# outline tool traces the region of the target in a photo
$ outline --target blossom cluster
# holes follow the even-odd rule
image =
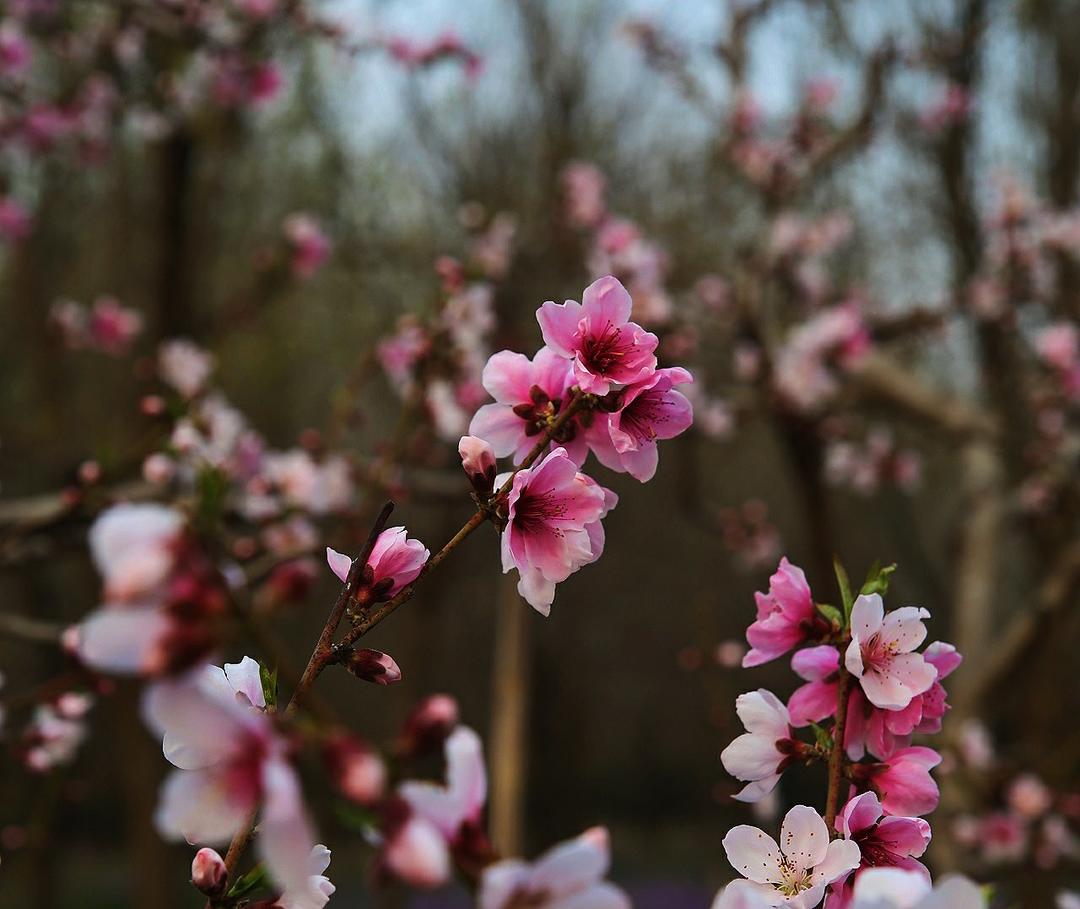
[[[725,748],[721,756],[725,770],[745,784],[735,799],[758,803],[773,792],[785,770],[795,764],[829,764],[829,803],[825,819],[811,806],[792,807],[783,823],[779,842],[760,829],[744,825],[733,828],[723,840],[728,859],[745,880],[733,883],[718,896],[716,907],[788,906],[809,909],[823,903],[829,909],[871,906],[912,906],[930,895],[930,875],[920,859],[930,842],[931,828],[924,816],[936,809],[940,795],[930,772],[942,759],[935,750],[912,742],[912,735],[938,733],[948,707],[942,680],[960,664],[960,655],[947,643],[934,643],[919,651],[927,635],[927,610],[910,606],[886,611],[884,601],[892,569],[874,569],[857,595],[852,594],[846,574],[838,567],[842,606],[816,603],[803,571],[783,558],[766,592],[756,594],[757,614],[746,635],[750,648],[741,659],[747,669],[791,654],[791,669],[804,682],[785,702],[765,688],[738,696],[735,709],[746,730]],[[964,891],[951,906],[983,906],[978,889],[946,882],[939,887]],[[796,732],[806,727],[814,731],[814,742],[804,741]]]
[[[657,337],[631,320],[633,299],[619,280],[609,274],[586,287],[581,301],[547,302],[536,312],[545,345],[531,358],[509,350],[494,354],[483,369],[482,384],[495,400],[476,411],[461,447],[463,462],[482,501],[496,504],[502,530],[503,571],[518,570],[520,594],[539,612],[549,613],[557,584],[600,557],[605,542],[601,520],[618,502],[617,496],[581,472],[590,452],[606,467],[646,482],[654,476],[658,463],[658,442],[678,436],[693,420],[692,404],[677,388],[693,378],[681,367],[657,367]],[[496,457],[510,457],[523,467],[510,477],[493,476]]]

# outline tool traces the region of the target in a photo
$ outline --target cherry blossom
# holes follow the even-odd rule
[[[212,845],[228,841],[261,805],[258,847],[272,878],[285,892],[304,893],[310,889],[312,874],[310,866],[314,837],[285,740],[278,734],[266,712],[258,663],[247,657],[239,663],[197,668],[178,678],[153,684],[144,693],[143,714],[149,727],[163,737],[164,756],[176,767],[162,788],[155,822],[164,837]]]
[[[549,300],[536,313],[547,346],[560,356],[572,360],[574,381],[587,393],[607,394],[614,384],[631,384],[642,380],[656,368],[657,337],[629,320],[632,307],[630,294],[617,279],[609,275],[594,282],[583,292],[582,303],[569,300],[561,305]]]
[[[987,902],[981,890],[969,880],[957,876],[944,878],[934,888],[925,877],[918,873],[895,868],[868,869],[856,882],[853,895],[852,909],[985,909]]]
[[[32,771],[43,773],[73,761],[88,732],[85,718],[94,701],[90,696],[70,693],[49,703],[37,705],[31,721],[23,733],[22,742],[25,764]]]
[[[477,829],[487,796],[487,779],[480,739],[473,730],[461,725],[448,736],[444,745],[446,765],[446,784],[442,785],[424,781],[406,781],[397,788],[397,802],[386,836],[383,859],[389,869],[404,880],[422,887],[439,886],[450,876],[450,853]]]
[[[408,537],[406,528],[400,526],[386,529],[381,533],[373,546],[360,580],[370,602],[389,599],[417,578],[430,556],[430,552],[420,541]],[[331,569],[342,582],[346,582],[353,559],[327,546],[327,559]]]
[[[654,477],[658,462],[658,440],[671,439],[685,431],[693,421],[693,409],[689,400],[673,387],[679,384],[692,382],[693,378],[687,370],[675,367],[656,370],[649,378],[628,387],[623,391],[618,411],[597,420],[597,430],[588,434],[589,444],[602,464],[612,469],[629,473],[642,483]],[[608,439],[602,438],[606,427]]]
[[[515,461],[520,462],[537,443],[539,434],[548,427],[568,400],[572,381],[572,369],[568,361],[548,347],[542,347],[531,360],[523,354],[505,350],[493,355],[484,367],[482,378],[484,389],[495,399],[495,403],[482,405],[476,412],[469,425],[469,434],[489,442],[497,458],[513,455]],[[554,443],[562,446],[577,464],[582,465],[587,455],[586,440],[576,420],[570,420],[555,436]]]
[[[310,853],[308,870],[311,875],[300,889],[286,889],[272,905],[277,909],[322,909],[336,889],[324,873],[329,867],[331,852],[325,845],[317,844]]]
[[[458,451],[462,461],[462,466],[475,491],[484,494],[490,494],[493,490],[497,470],[494,450],[488,442],[475,436],[463,436],[459,442]]]
[[[851,769],[853,777],[861,784],[865,784],[879,796],[884,811],[891,815],[916,817],[931,813],[937,806],[939,799],[939,790],[929,771],[941,762],[941,756],[934,750],[921,746],[911,746],[897,751],[885,762],[878,764],[855,764]]]
[[[752,647],[743,660],[743,666],[747,668],[763,664],[781,656],[800,644],[806,643],[815,635],[827,630],[827,623],[817,613],[804,572],[783,557],[771,579],[768,594],[756,593],[757,618],[747,631],[747,641]]]
[[[183,515],[174,508],[151,503],[123,503],[111,507],[100,515],[90,529],[88,540],[92,559],[104,582],[104,596],[111,601],[134,602],[158,591],[175,566],[185,525]]]
[[[754,888],[769,900],[769,905],[791,907],[795,909],[812,909],[821,902],[827,886],[856,868],[860,862],[859,845],[849,840],[841,839],[830,841],[827,827],[819,814],[812,807],[797,805],[788,812],[782,824],[780,845],[764,831],[748,825],[739,825],[729,831],[723,841],[728,860],[736,870],[754,884]]]
[[[937,669],[921,655],[913,652],[926,637],[926,628],[921,619],[929,618],[929,612],[922,608],[906,607],[886,613],[880,594],[860,595],[856,600],[851,613],[851,642],[845,654],[845,667],[858,679],[867,698],[874,706],[889,710],[905,709],[914,697],[927,691],[937,678]]]
[[[858,844],[861,854],[861,864],[852,877],[833,884],[826,898],[825,909],[849,909],[854,884],[865,870],[874,867],[896,867],[919,873],[929,882],[929,872],[917,859],[923,855],[931,839],[930,825],[921,818],[883,816],[881,803],[873,793],[867,792],[852,798],[836,818],[836,829],[845,838]]]
[[[214,366],[213,356],[189,340],[177,339],[163,343],[159,349],[158,360],[158,368],[162,381],[173,388],[185,398],[193,398],[204,389]]]
[[[329,257],[331,249],[330,241],[315,218],[309,214],[302,212],[297,212],[285,217],[282,229],[291,250],[290,266],[294,274],[301,279],[310,278],[319,270]]]
[[[785,768],[797,758],[800,743],[794,740],[787,708],[773,693],[763,689],[738,696],[736,700],[736,710],[747,731],[728,745],[721,754],[721,761],[729,774],[748,783],[735,797],[739,801],[751,802],[759,800],[772,791]]]
[[[630,909],[630,901],[622,891],[604,880],[610,863],[609,837],[606,828],[596,827],[588,830],[575,839],[554,847],[531,863],[516,859],[504,860],[486,867],[481,880],[477,902],[479,909],[512,909],[522,906],[548,909]]]
[[[519,573],[518,591],[540,614],[549,615],[555,592],[555,585],[583,566],[597,560],[602,553],[604,536],[600,519],[618,502],[615,496],[578,471],[575,463],[561,447],[555,449],[536,465],[516,473],[507,500],[507,523],[502,535],[502,563],[504,573],[516,568]]]

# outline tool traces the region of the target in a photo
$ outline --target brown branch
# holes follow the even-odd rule
[[[872,353],[864,356],[849,374],[851,384],[864,394],[881,399],[900,408],[916,418],[929,422],[937,428],[959,436],[996,436],[999,426],[994,418],[974,405],[927,385],[893,360],[881,354]]]
[[[824,819],[831,836],[834,831],[834,824],[840,805],[841,791],[843,787],[845,758],[844,742],[846,726],[848,696],[852,678],[841,661],[839,669],[837,689],[837,709],[832,731],[833,740],[828,761],[828,789]]]
[[[58,646],[65,626],[12,614],[0,613],[0,637],[6,637],[28,643],[39,644],[50,646]]]
[[[550,443],[553,437],[592,397],[577,391],[567,406],[544,431],[534,447],[494,495],[488,507],[479,509],[441,550],[426,563],[415,581],[400,591],[397,595],[363,618],[334,646],[333,639],[346,611],[356,601],[357,585],[376,541],[385,526],[393,507],[389,501],[382,509],[361,552],[353,562],[343,588],[334,604],[302,676],[284,712],[287,717],[294,714],[318,677],[328,665],[341,659],[353,643],[381,622],[412,597],[418,582],[440,564],[461,542],[490,517],[493,504],[503,499],[510,492],[515,474],[532,465]],[[233,837],[225,859],[226,867],[231,878],[242,855],[253,835],[255,814]],[[225,906],[227,902],[210,900],[208,906]]]

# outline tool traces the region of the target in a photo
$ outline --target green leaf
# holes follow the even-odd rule
[[[335,807],[335,812],[340,822],[345,826],[362,834],[366,834],[377,828],[379,819],[375,812],[351,803],[338,803]]]
[[[830,733],[825,729],[816,723],[811,722],[810,725],[814,734],[817,747],[826,753],[832,750],[833,744],[833,739]]]
[[[842,629],[844,625],[844,617],[841,611],[837,607],[830,604],[818,603],[816,607],[818,611],[825,619],[838,628]]]
[[[883,596],[887,593],[890,583],[892,574],[897,570],[896,562],[883,567],[875,562],[860,590],[861,595],[879,594]]]
[[[851,591],[850,581],[846,571],[838,558],[834,556],[833,564],[841,596],[842,601],[844,621],[842,627],[846,628],[849,623],[854,600]]]
[[[278,672],[276,668],[272,671],[265,665],[260,662],[260,679],[266,705],[268,709],[272,710],[276,708],[278,688]]]
[[[227,893],[227,897],[233,899],[239,899],[253,892],[261,886],[266,879],[266,871],[263,865],[259,864],[237,880]]]

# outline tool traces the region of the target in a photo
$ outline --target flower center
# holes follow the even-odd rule
[[[621,329],[608,322],[599,333],[590,333],[583,340],[581,353],[585,366],[592,372],[604,374],[626,356],[626,348],[620,345]]]

